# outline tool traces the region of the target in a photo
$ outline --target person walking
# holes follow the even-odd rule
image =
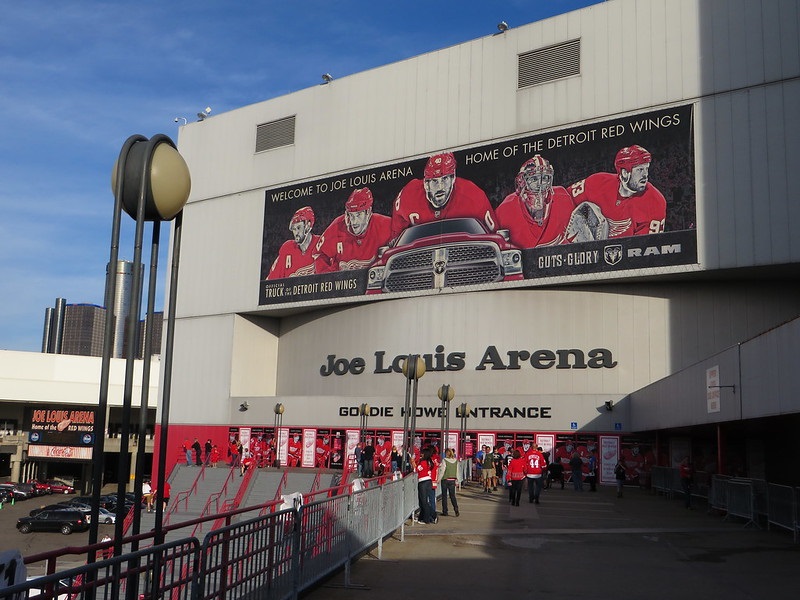
[[[623,489],[626,478],[626,471],[625,467],[622,463],[622,459],[619,458],[614,468],[615,479],[616,481],[617,497],[620,498],[623,496]]]
[[[510,485],[509,492],[509,502],[514,506],[519,506],[522,490],[523,481],[526,477],[527,461],[522,455],[519,449],[515,449],[512,454],[512,459],[508,462],[506,476]]]
[[[204,447],[205,453],[205,457],[204,464],[207,466],[211,463],[211,453],[214,445],[209,437],[206,442]]]
[[[192,465],[192,447],[188,439],[186,439],[182,445],[182,449],[185,455],[186,463],[187,467]]]
[[[148,513],[153,511],[153,498],[152,487],[149,480],[145,480],[142,484],[142,498],[146,505],[146,509]]]
[[[482,465],[482,474],[484,486],[484,493],[492,493],[493,481],[495,476],[494,459],[494,455],[488,446],[484,446],[484,453]]]
[[[529,451],[524,458],[526,464],[525,473],[527,480],[529,495],[529,503],[540,504],[539,500],[543,485],[543,477],[546,470],[546,460],[540,449],[538,448]]]
[[[362,476],[365,478],[372,478],[374,475],[374,459],[376,450],[370,439],[367,439],[366,445],[362,449]]]
[[[430,502],[432,486],[432,479],[435,474],[432,470],[433,466],[430,449],[426,447],[421,453],[419,460],[413,459],[413,467],[418,476],[419,523],[424,524],[432,524],[436,522]]]
[[[572,480],[574,491],[583,491],[582,469],[583,463],[578,452],[574,451],[570,459],[569,464],[571,468]]]
[[[458,473],[458,464],[453,449],[449,448],[445,452],[445,457],[443,461],[443,472],[441,481],[442,485],[442,490],[441,494],[442,502],[442,516],[449,516],[448,503],[448,496],[453,507],[456,518],[460,516],[458,504],[456,497],[456,489]]]
[[[194,452],[195,458],[195,466],[203,466],[202,457],[202,447],[198,439],[199,438],[195,438],[193,444],[191,446]]]
[[[596,469],[597,464],[597,460],[594,452],[590,450],[589,454],[588,467],[589,471],[587,476],[587,480],[590,486],[590,492],[596,492],[597,490],[596,484],[597,480]]]
[[[687,455],[680,464],[679,469],[679,474],[682,488],[684,495],[684,503],[686,509],[691,509],[691,488],[693,475],[690,460]]]

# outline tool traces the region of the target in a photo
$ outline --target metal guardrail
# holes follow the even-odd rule
[[[292,599],[343,566],[348,586],[350,562],[376,545],[380,553],[383,539],[400,529],[402,538],[405,523],[417,507],[417,477],[413,475],[345,494],[332,495],[298,507],[268,513],[240,522],[232,523],[208,533],[201,542],[196,538],[190,537],[70,569],[0,590],[0,600],[60,598],[81,599],[115,599],[162,598],[172,600]],[[228,523],[233,514],[245,514],[246,508],[228,514]],[[50,590],[30,596],[28,590]]]
[[[759,527],[766,523],[767,527],[775,526],[792,532],[796,544],[800,539],[800,488],[769,483],[761,479],[743,478],[736,478],[724,475],[710,475],[706,473],[696,473],[691,489],[692,497],[707,499],[709,510],[715,510],[725,514],[725,518],[735,517],[745,519],[745,526],[753,525]],[[669,497],[682,496],[683,492],[680,481],[679,469],[667,467],[653,467],[651,481],[653,490]]]

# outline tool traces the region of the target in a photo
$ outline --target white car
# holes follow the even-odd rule
[[[102,524],[111,524],[115,523],[116,518],[116,514],[102,507],[99,507],[98,522]]]

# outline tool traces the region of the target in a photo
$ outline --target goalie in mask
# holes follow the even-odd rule
[[[553,187],[554,169],[548,160],[537,154],[522,165],[515,178],[515,191],[507,196],[496,210],[499,228],[508,230],[510,242],[520,248],[530,248],[540,246],[553,246],[567,242],[567,230],[574,206],[571,198],[564,187]]]

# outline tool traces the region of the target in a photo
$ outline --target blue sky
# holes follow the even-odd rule
[[[275,0],[141,0],[137,2],[77,0],[29,0],[5,3],[0,20],[0,275],[0,350],[40,351],[44,312],[61,296],[71,303],[103,304],[105,266],[109,257],[112,199],[110,171],[124,141],[131,135],[165,133],[178,142],[177,116],[190,119],[208,105],[214,115],[319,84],[324,72],[341,77],[495,33],[497,23],[504,20],[511,28],[593,4],[600,0],[440,0],[434,3],[412,0],[398,2]],[[133,222],[125,217],[119,258],[133,260]],[[162,229],[163,255],[159,262],[158,310],[162,309],[168,230]],[[150,258],[146,238],[144,260]]]

